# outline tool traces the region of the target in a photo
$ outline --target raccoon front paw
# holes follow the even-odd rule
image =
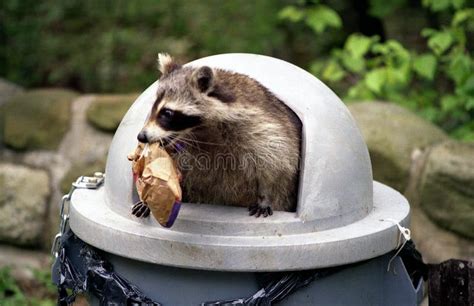
[[[249,215],[252,216],[258,217],[263,216],[264,218],[269,216],[273,214],[273,211],[270,205],[262,201],[261,203],[250,206],[249,207]]]
[[[133,205],[132,208],[132,214],[137,217],[140,218],[145,218],[149,216],[150,214],[150,210],[148,206],[144,202],[140,201],[139,201]]]

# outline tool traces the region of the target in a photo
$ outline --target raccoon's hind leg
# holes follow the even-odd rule
[[[273,211],[270,203],[267,198],[267,197],[263,196],[259,196],[259,199],[257,204],[249,206],[249,215],[251,216],[255,215],[257,218],[261,216],[265,217],[269,216],[273,214]]]
[[[132,207],[132,214],[137,217],[140,218],[145,218],[149,216],[150,212],[150,210],[146,203],[145,203],[141,201],[137,201]]]
[[[274,169],[271,171],[262,171],[257,174],[258,194],[258,203],[249,207],[250,215],[255,215],[255,217],[261,217],[259,216],[267,217],[273,214],[273,210],[280,211],[291,211],[291,205],[288,200],[288,194],[289,188],[286,186],[290,186],[291,178],[283,171],[279,171],[275,172]],[[271,166],[263,169],[272,169]]]

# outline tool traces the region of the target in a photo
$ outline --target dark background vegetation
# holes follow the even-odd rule
[[[469,140],[474,139],[474,85],[472,51],[474,13],[471,0],[363,0],[355,1],[333,0],[308,0],[304,1],[276,0],[241,1],[237,0],[177,1],[59,1],[3,0],[0,5],[0,76],[27,87],[62,86],[85,92],[139,92],[156,78],[156,56],[159,51],[169,52],[184,62],[207,55],[231,52],[244,52],[264,54],[284,59],[309,70],[328,83],[345,101],[382,99],[404,105],[439,125],[456,137]],[[354,34],[374,38],[371,45],[360,39],[348,46],[348,37]],[[383,54],[384,43],[393,40],[401,46],[385,45],[387,51]],[[458,25],[452,26],[456,15],[462,15]],[[466,76],[456,78],[451,75],[462,73]],[[355,48],[359,48],[360,53],[349,51]]]
[[[159,51],[166,51],[184,61],[218,53],[243,52],[265,54],[285,59],[307,68],[313,58],[327,56],[331,48],[342,45],[346,36],[352,32],[385,35],[381,21],[368,15],[368,1],[326,1],[328,5],[340,13],[344,21],[344,28],[331,29],[317,36],[304,24],[292,24],[280,18],[278,13],[285,7],[300,2],[285,0],[269,0],[247,1],[237,0],[221,1],[217,0],[197,1],[157,1],[153,0],[133,1],[32,1],[3,0],[0,12],[0,75],[12,81],[27,87],[52,86],[64,86],[86,92],[126,92],[143,90],[156,76],[156,56]],[[310,7],[314,4],[310,1],[299,6]]]

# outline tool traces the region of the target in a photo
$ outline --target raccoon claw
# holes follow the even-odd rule
[[[263,207],[258,204],[254,205],[249,207],[249,215],[251,216],[255,215],[256,218],[263,216],[264,218],[272,215],[273,213],[271,206],[265,206]]]
[[[150,210],[148,206],[144,203],[141,201],[139,201],[133,205],[132,210],[132,214],[137,217],[140,218],[145,218],[149,216],[150,214]]]

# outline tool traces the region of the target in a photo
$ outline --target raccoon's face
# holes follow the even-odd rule
[[[166,146],[171,143],[176,139],[185,138],[187,134],[191,134],[196,128],[201,128],[209,122],[217,119],[218,113],[223,111],[224,104],[231,101],[232,96],[228,93],[222,95],[223,91],[216,86],[215,74],[212,69],[206,66],[198,68],[184,68],[176,64],[170,56],[160,54],[159,58],[162,75],[159,81],[157,96],[145,125],[137,137],[140,142],[145,143],[152,143],[159,142]]]

